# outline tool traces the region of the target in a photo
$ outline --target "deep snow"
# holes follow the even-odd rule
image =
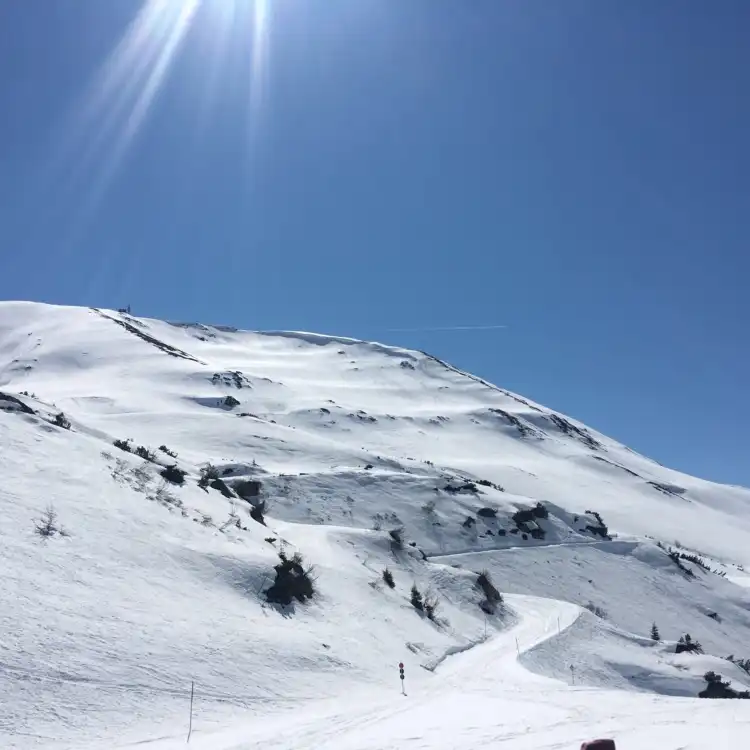
[[[185,744],[191,680],[196,691],[192,745],[204,748],[294,747],[375,748],[405,745],[441,749],[481,743],[490,747],[565,748],[598,734],[614,734],[623,748],[728,746],[746,733],[744,702],[693,700],[711,668],[739,687],[750,684],[749,675],[720,657],[750,657],[750,598],[742,566],[750,562],[750,490],[706,482],[660,466],[589,428],[419,352],[347,339],[295,332],[255,333],[202,325],[171,324],[103,311],[25,303],[0,303],[0,541],[4,572],[0,609],[0,746],[9,748],[170,747]],[[264,603],[281,545],[315,565],[319,596],[285,611]],[[212,462],[229,483],[258,479],[269,506],[266,528],[249,518],[249,502],[197,487],[199,467]],[[485,618],[475,573],[486,568],[507,598],[502,611]],[[419,615],[408,601],[413,582],[440,598],[437,624]],[[171,460],[158,446],[167,445],[188,475],[185,486],[164,488],[158,473]],[[679,569],[656,542],[700,554],[714,573],[684,561],[694,578]],[[41,539],[34,524],[52,505],[68,535]],[[676,638],[688,632],[704,645],[704,655],[675,655]],[[153,449],[158,465],[113,447],[115,438]],[[511,516],[540,502],[549,514],[518,529]],[[406,662],[408,697],[399,695],[397,661]],[[403,526],[404,549],[396,549],[388,532]],[[70,431],[51,424],[61,410],[71,422]],[[397,580],[393,591],[381,579],[387,565]],[[598,512],[613,540],[596,535]],[[655,644],[648,635],[655,621],[664,640]],[[581,607],[591,603],[604,612],[600,619]]]

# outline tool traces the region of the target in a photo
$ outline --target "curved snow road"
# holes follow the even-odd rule
[[[549,694],[568,690],[563,683],[526,671],[518,662],[519,655],[556,635],[575,621],[581,609],[569,603],[527,596],[508,595],[505,600],[515,611],[517,621],[514,626],[466,652],[446,657],[431,677],[424,673],[414,680],[407,679],[407,698],[399,695],[397,686],[387,692],[381,689],[364,690],[333,700],[302,704],[294,713],[284,711],[230,731],[209,735],[194,734],[190,745],[197,750],[258,750],[270,747],[280,750],[318,750],[323,747],[338,750],[370,750],[403,746],[447,750],[465,750],[467,743],[486,742],[489,738],[515,737],[527,731],[530,721],[529,710],[535,711],[536,697],[543,691]],[[548,705],[544,708],[545,721],[570,721],[569,715]],[[153,750],[165,750],[185,745],[183,737],[179,741],[159,742],[148,745]]]
[[[395,684],[392,690],[366,689],[332,700],[301,704],[294,712],[284,711],[218,734],[194,734],[190,746],[196,750],[399,750],[464,750],[481,747],[493,750],[574,750],[584,740],[599,736],[615,737],[620,747],[637,750],[665,747],[683,750],[704,750],[708,747],[733,747],[750,729],[750,718],[735,701],[702,701],[643,694],[570,687],[556,680],[527,672],[517,658],[573,624],[581,610],[569,603],[526,596],[509,596],[505,599],[516,609],[517,625],[471,650],[445,659],[433,676],[427,673],[410,688],[409,697],[401,697]],[[147,750],[174,750],[186,747],[183,738],[139,744]]]
[[[524,545],[489,547],[482,548],[478,547],[468,547],[455,550],[425,553],[426,558],[432,562],[440,563],[443,558],[451,558],[471,555],[496,554],[514,552],[531,552],[546,549],[578,547],[576,548],[593,548],[607,552],[612,552],[620,554],[634,550],[641,542],[628,540],[604,541],[593,540],[589,541],[577,541],[568,542],[564,541],[552,543],[531,543]]]
[[[446,682],[453,684],[460,683],[469,673],[474,684],[482,680],[489,688],[501,681],[512,680],[516,686],[545,684],[561,686],[558,681],[531,672],[523,667],[518,657],[560,633],[574,623],[581,612],[581,608],[568,602],[523,595],[505,594],[505,601],[517,615],[518,621],[514,627],[491,638],[485,643],[453,659],[449,657],[436,671],[442,679],[439,689],[443,689]]]

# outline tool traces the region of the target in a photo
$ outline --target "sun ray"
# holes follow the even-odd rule
[[[182,0],[182,6],[172,28],[169,32],[154,65],[148,75],[127,121],[125,130],[122,135],[122,148],[126,147],[138,131],[164,82],[170,68],[174,62],[175,56],[191,24],[193,18],[202,0]]]
[[[262,102],[265,91],[269,49],[269,42],[270,8],[269,0],[254,0],[254,7],[251,64],[251,112],[257,112]]]
[[[66,140],[59,162],[61,168],[68,170],[64,177],[68,189],[75,190],[87,185],[89,193],[94,185],[101,187],[104,175],[113,175],[120,160],[142,126],[165,80],[202,0],[147,0],[116,47],[98,71],[64,130]]]
[[[205,63],[195,67],[202,79],[193,88],[195,138],[199,141],[206,136],[208,123],[218,97],[240,97],[239,102],[247,108],[246,142],[237,144],[252,171],[267,99],[267,91],[271,17],[273,0],[142,0],[141,6],[91,80],[67,121],[57,128],[59,151],[48,163],[44,179],[49,195],[45,205],[47,220],[62,225],[58,233],[61,255],[71,254],[81,241],[151,115],[190,36],[189,54],[200,54],[196,49],[202,39]],[[231,60],[232,69],[227,76],[223,73]]]
[[[239,13],[240,5],[233,0],[213,5],[212,14],[208,14],[208,38],[205,51],[205,76],[196,98],[196,117],[194,138],[199,139],[203,137],[212,111],[222,89],[223,76],[234,46],[233,32],[240,26],[242,19]]]
[[[263,118],[267,113],[267,93],[269,70],[271,16],[272,4],[271,0],[253,0],[251,48],[249,58],[250,67],[248,81],[246,148],[245,158],[247,186],[251,191],[255,172],[255,163],[260,141]]]

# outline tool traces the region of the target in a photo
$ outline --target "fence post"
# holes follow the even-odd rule
[[[191,681],[190,707],[189,726],[189,730],[187,738],[187,743],[189,743],[191,737],[192,729],[193,708],[194,692],[194,681]]]

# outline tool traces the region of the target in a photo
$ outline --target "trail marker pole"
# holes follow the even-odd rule
[[[404,665],[401,661],[399,664],[399,674],[401,682],[402,695],[406,696],[405,689],[405,684],[404,682],[405,678],[404,669]]]
[[[191,681],[190,707],[189,728],[187,739],[187,743],[189,743],[191,737],[192,729],[193,708],[194,692],[194,681]]]

